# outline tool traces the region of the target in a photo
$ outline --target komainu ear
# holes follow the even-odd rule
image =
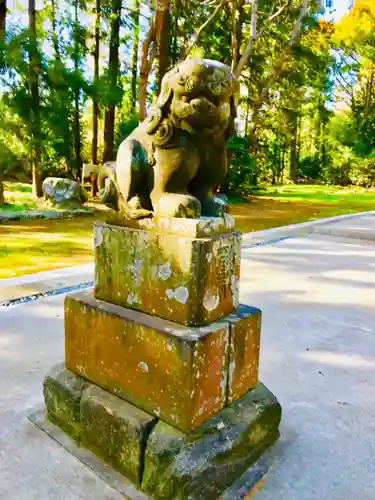
[[[157,99],[157,106],[163,110],[171,101],[173,96],[173,90],[170,81],[171,76],[168,72],[164,77],[162,81],[161,90],[159,95]]]

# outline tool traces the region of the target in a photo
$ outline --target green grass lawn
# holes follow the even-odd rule
[[[106,218],[106,213],[99,212],[94,216],[81,217],[70,220],[45,220],[10,222],[0,224],[0,279],[89,262],[93,258],[92,229],[94,220]],[[254,231],[343,214],[375,210],[375,191],[353,188],[344,188],[327,186],[287,185],[275,187],[271,186],[260,189],[256,196],[250,197],[248,203],[234,203],[230,210],[235,219],[237,229],[242,232]],[[31,186],[23,184],[7,184],[5,196],[10,203],[6,209],[19,210],[41,208],[41,202],[33,199],[31,193]]]
[[[351,211],[357,211],[358,209],[369,210],[374,209],[375,197],[375,188],[371,189],[366,189],[358,187],[348,187],[344,188],[339,186],[313,185],[287,185],[283,186],[267,186],[260,189],[256,195],[271,198],[275,198],[281,200],[297,202],[305,202],[309,204],[324,204],[332,207],[335,206],[342,207]]]
[[[32,186],[28,184],[16,182],[5,182],[4,187],[5,205],[0,206],[0,212],[19,212],[25,210],[30,210],[37,209],[41,206],[42,202],[34,198],[32,194]]]

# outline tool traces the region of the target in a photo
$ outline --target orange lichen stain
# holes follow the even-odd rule
[[[259,481],[247,495],[247,496],[244,497],[244,500],[247,500],[254,497],[255,493],[259,490],[264,486],[264,481],[263,479]]]

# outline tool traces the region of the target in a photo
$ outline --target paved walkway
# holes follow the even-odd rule
[[[277,395],[283,407],[282,438],[285,446],[274,467],[264,479],[264,485],[254,497],[260,500],[374,500],[375,486],[375,245],[369,238],[357,240],[316,233],[304,238],[293,238],[265,246],[244,245],[242,265],[241,301],[263,308],[263,324],[260,373],[262,381]],[[111,488],[83,464],[29,422],[26,417],[42,402],[41,385],[46,371],[63,357],[63,295],[0,309],[0,500],[79,500],[116,500],[124,497]],[[373,224],[375,217],[368,216],[356,221],[366,227]]]
[[[36,273],[30,275],[13,278],[9,278],[0,280],[0,306],[30,298],[34,298],[43,295],[67,291],[71,288],[73,288],[93,282],[94,277],[94,263],[87,264],[56,270]]]

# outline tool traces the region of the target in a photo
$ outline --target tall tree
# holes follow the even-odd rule
[[[51,11],[52,33],[52,38],[53,46],[55,54],[55,58],[60,61],[60,56],[59,41],[57,31],[57,24],[56,15],[57,11],[56,4],[56,0],[51,0]]]
[[[133,32],[132,43],[132,49],[131,72],[131,114],[134,115],[136,114],[137,104],[137,90],[138,68],[138,56],[139,46],[140,24],[140,0],[134,0],[134,9],[132,15]]]
[[[38,73],[39,69],[37,39],[36,22],[36,11],[35,0],[29,0],[28,8],[29,20],[29,34],[30,38],[29,59],[30,86],[31,100],[31,135],[33,144],[31,151],[32,176],[33,182],[33,193],[38,197],[43,197],[41,174],[40,175],[41,152],[41,131],[40,108],[39,81]]]
[[[74,0],[74,13],[73,36],[73,58],[74,68],[73,91],[74,96],[73,119],[74,150],[75,152],[75,170],[74,174],[77,178],[80,173],[82,165],[81,148],[82,150],[81,131],[81,111],[80,107],[81,93],[81,75],[80,71],[81,55],[81,46],[83,42],[83,35],[80,23],[80,0]]]
[[[101,12],[101,0],[96,0],[95,15],[95,36],[94,59],[94,82],[93,105],[93,125],[92,148],[92,162],[94,165],[98,164],[98,131],[99,109],[99,104],[97,92],[97,89],[99,77],[99,67],[100,45],[100,34]],[[93,184],[93,195],[95,195],[95,181]]]
[[[119,36],[121,20],[122,0],[112,0],[111,23],[110,36],[109,59],[108,75],[109,79],[109,101],[106,107],[104,129],[104,141],[103,162],[114,160],[114,135],[115,115],[116,105],[118,98],[117,86],[119,67],[119,52],[120,38]]]
[[[0,70],[4,62],[3,61],[4,43],[5,39],[6,19],[7,6],[6,5],[6,0],[0,0]],[[2,168],[0,165],[0,205],[3,205],[5,201],[4,198],[4,189],[2,172]]]
[[[165,0],[162,2],[160,2],[158,15],[159,14],[157,37],[157,77],[156,81],[157,89],[159,92],[161,87],[161,82],[164,76],[168,69],[169,59],[169,38],[170,40],[169,31],[170,5],[170,0]]]
[[[4,41],[5,37],[6,17],[7,9],[7,5],[6,0],[0,0],[0,43],[2,44]]]
[[[140,121],[144,120],[146,116],[147,100],[147,87],[151,70],[156,57],[159,55],[159,63],[158,82],[159,84],[166,70],[168,62],[168,54],[167,50],[168,44],[168,28],[167,23],[169,16],[170,0],[157,0],[156,5],[156,10],[150,24],[149,30],[143,44],[140,68],[139,95],[139,111]],[[167,33],[162,33],[164,29]]]

